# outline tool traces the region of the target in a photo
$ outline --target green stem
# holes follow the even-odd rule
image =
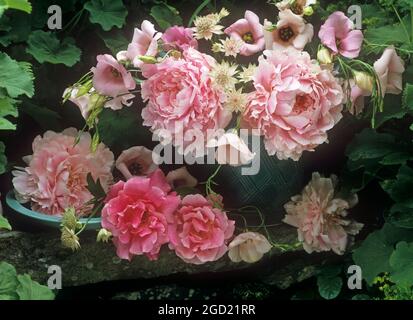
[[[393,4],[392,7],[394,11],[395,12],[397,17],[401,24],[406,34],[408,40],[410,41],[411,38],[405,24],[399,14],[397,10]]]
[[[194,12],[189,21],[188,26],[189,27],[191,27],[193,23],[193,22],[198,15],[211,1],[212,0],[204,0],[200,5]]]
[[[95,207],[85,223],[84,223],[82,227],[76,234],[76,236],[78,236],[84,231],[88,224],[91,220],[97,213],[99,211],[102,209],[102,204],[100,204]]]

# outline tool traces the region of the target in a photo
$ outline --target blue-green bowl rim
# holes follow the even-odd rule
[[[6,202],[8,206],[16,212],[24,216],[37,221],[39,223],[48,225],[52,225],[56,227],[60,228],[61,221],[61,217],[52,216],[43,214],[29,209],[24,206],[16,200],[15,196],[14,191],[8,191],[6,198]],[[84,218],[79,219],[80,223],[87,223],[86,230],[94,230],[101,228],[101,217],[91,218],[92,219]]]

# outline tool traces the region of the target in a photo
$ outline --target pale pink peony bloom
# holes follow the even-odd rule
[[[163,35],[162,39],[164,43],[164,49],[168,51],[173,49],[182,51],[191,47],[197,49],[198,47],[198,41],[194,37],[192,28],[187,28],[180,26],[174,26],[167,29]]]
[[[108,194],[105,205],[102,211],[102,227],[111,232],[113,236],[113,241],[117,249],[117,255],[122,259],[126,259],[131,260],[134,255],[147,255],[150,260],[154,260],[158,258],[159,252],[162,245],[168,243],[168,232],[167,215],[173,215],[180,202],[180,197],[171,191],[170,185],[168,184],[162,171],[159,168],[147,177],[133,177],[126,182],[120,181],[113,186]]]
[[[148,175],[155,171],[159,167],[153,160],[156,155],[150,150],[142,146],[135,146],[123,151],[117,159],[116,162],[116,167],[122,174],[127,180],[137,175]]]
[[[189,173],[186,167],[181,167],[181,168],[171,171],[167,174],[166,179],[171,186],[176,189],[176,188],[181,187],[188,187],[193,188],[197,186],[198,184],[198,180]]]
[[[270,155],[276,154],[280,160],[291,158],[298,161],[304,151],[314,151],[315,147],[327,141],[327,133],[342,117],[343,90],[338,82],[328,70],[322,70],[316,62],[311,59],[308,53],[294,50],[286,51],[265,51],[264,56],[259,58],[259,65],[254,77],[254,83],[255,91],[250,94],[248,104],[243,116],[244,126],[254,129],[258,129],[264,137],[265,147]]]
[[[313,26],[305,21],[301,16],[294,14],[291,10],[287,9],[279,12],[279,20],[277,23],[276,27],[273,31],[269,31],[272,27],[272,23],[265,21],[264,26],[264,32],[266,47],[267,50],[283,50],[291,47],[301,51],[312,40],[314,33]]]
[[[113,153],[101,143],[95,152],[90,151],[91,138],[89,133],[81,133],[79,142],[75,145],[75,140],[79,133],[75,128],[69,128],[60,133],[48,131],[43,136],[37,136],[33,142],[33,155],[24,158],[28,166],[19,170],[13,171],[13,184],[19,198],[26,202],[30,201],[33,210],[50,215],[61,215],[69,207],[75,208],[77,214],[82,215],[88,213],[90,208],[85,206],[93,197],[87,188],[87,176],[90,172],[95,182],[98,178],[103,188],[107,190],[113,179],[111,172],[114,160]]]
[[[167,58],[157,65],[145,65],[142,70],[143,76],[148,79],[143,81],[141,93],[143,99],[148,105],[142,110],[143,124],[150,127],[153,132],[165,131],[162,133],[168,133],[173,144],[178,147],[180,153],[186,153],[184,149],[192,143],[197,134],[202,134],[201,142],[205,146],[208,130],[214,131],[227,126],[231,120],[232,114],[223,107],[225,96],[222,90],[213,86],[210,72],[216,61],[210,56],[203,54],[193,48],[189,48],[183,52],[183,59]]]
[[[394,47],[390,46],[384,50],[383,54],[379,60],[374,63],[374,68],[380,80],[381,84],[382,94],[385,95],[386,93],[398,95],[403,91],[402,76],[405,70],[404,65],[404,61],[398,56],[396,51]]]
[[[330,49],[336,54],[340,54],[345,57],[350,58],[355,58],[359,56],[364,37],[362,31],[358,30],[354,30],[354,24],[343,12],[337,11],[330,15],[326,22],[321,27],[319,33],[319,37],[323,45],[324,45]]]
[[[327,178],[321,177],[319,173],[313,173],[311,182],[306,186],[301,195],[294,196],[291,201],[284,206],[287,213],[283,221],[288,224],[298,228],[298,238],[303,244],[304,249],[309,253],[327,251],[331,250],[340,255],[344,253],[349,241],[349,235],[356,235],[362,229],[363,225],[354,221],[346,219],[348,212],[347,210],[357,204],[357,197],[355,194],[352,199],[345,200],[339,198],[335,198],[335,177]]]
[[[116,55],[117,60],[122,61],[131,61],[135,68],[141,68],[145,63],[139,58],[142,56],[156,56],[158,52],[158,40],[162,37],[162,33],[156,31],[153,24],[145,19],[141,25],[141,29],[135,28],[133,37],[132,41],[128,46],[127,51],[121,51]]]
[[[227,251],[227,241],[232,237],[235,227],[235,222],[228,219],[227,215],[219,209],[213,207],[209,201],[201,195],[189,195],[184,198],[179,209],[172,215],[168,217],[169,226],[168,230],[170,242],[169,245],[171,249],[175,250],[176,254],[187,263],[198,264],[215,261],[221,258]]]
[[[246,144],[238,135],[234,133],[228,132],[215,139],[211,139],[207,144],[207,148],[217,148],[215,155],[218,164],[224,165],[227,164],[233,166],[238,166],[245,165],[251,162],[254,158],[255,154],[251,152]]]
[[[265,254],[271,250],[272,246],[269,242],[266,237],[261,234],[253,232],[248,232],[237,235],[228,246],[229,249],[228,254],[231,261],[235,262],[239,262],[243,261],[249,263],[253,263],[257,262],[262,259]]]
[[[244,56],[250,56],[256,53],[263,51],[265,46],[265,42],[264,38],[263,27],[260,23],[259,18],[254,12],[247,10],[244,18],[237,21],[223,31],[232,38],[238,40],[242,41],[243,44],[241,48],[239,53]]]
[[[110,55],[107,54],[103,55],[97,55],[97,62],[98,60],[97,66],[91,69],[94,75],[93,78],[93,86],[96,90],[100,94],[112,97],[117,97],[124,94],[128,94],[130,90],[135,89],[136,85],[135,81],[131,75],[122,64],[121,64],[114,58]]]

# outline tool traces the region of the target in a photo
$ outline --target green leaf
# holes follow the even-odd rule
[[[45,286],[41,285],[37,282],[33,281],[29,275],[25,274],[26,275],[18,275],[17,277],[19,284],[16,290],[20,300],[54,300],[55,296],[52,290]]]
[[[18,284],[17,274],[15,268],[11,265],[5,262],[0,262],[0,295],[5,295],[10,297],[17,298],[16,291]]]
[[[395,283],[400,286],[404,286],[409,287],[413,285],[413,243],[409,244],[403,241],[397,244],[396,249],[392,254],[390,258],[390,265],[392,269],[391,274],[391,280]]]
[[[395,227],[387,222],[381,230],[376,231],[370,234],[364,241],[361,246],[354,251],[352,256],[355,263],[361,267],[363,272],[363,277],[367,282],[368,284],[372,284],[374,279],[378,274],[391,271],[391,267],[389,261],[391,254],[393,253],[395,244],[402,240],[407,241],[413,240],[413,232],[408,230]]]
[[[403,26],[399,23],[392,25],[388,25],[377,28],[368,28],[364,34],[366,42],[370,45],[376,49],[372,50],[377,53],[383,50],[383,46],[388,45],[401,45],[406,43],[410,43],[410,39]],[[410,28],[410,23],[405,22],[408,31]]]
[[[118,33],[106,34],[99,34],[99,35],[104,42],[107,48],[111,51],[113,55],[116,55],[119,51],[126,50],[130,41],[122,34],[119,31]]]
[[[0,141],[0,175],[6,172],[7,159],[5,155],[5,147],[4,143]]]
[[[160,28],[165,29],[175,25],[183,25],[182,18],[181,18],[177,9],[165,3],[160,3],[160,4],[153,6],[151,9],[150,15],[155,19]]]
[[[403,103],[403,107],[407,109],[412,112],[413,110],[413,85],[409,83],[407,83],[403,92],[403,100],[402,98]]]
[[[47,130],[51,130],[58,131],[62,129],[61,123],[62,117],[57,112],[48,108],[35,105],[28,101],[24,101],[21,106],[20,111],[26,114],[39,124],[43,129]]]
[[[0,130],[15,130],[16,126],[8,120],[3,117],[9,116],[16,117],[18,116],[18,114],[17,107],[15,106],[16,100],[12,99],[8,97],[0,97]]]
[[[14,9],[26,12],[27,13],[31,13],[32,9],[32,7],[29,1],[25,0],[0,0],[0,17],[4,11],[8,9]]]
[[[372,300],[371,297],[365,294],[357,294],[353,296],[351,300]]]
[[[5,53],[0,53],[0,88],[4,88],[7,92],[10,97],[15,98],[23,94],[31,98],[34,94],[33,75],[30,64],[25,62],[18,62],[12,59]]]
[[[336,276],[334,277],[326,276],[322,275],[317,277],[317,284],[320,295],[325,299],[329,300],[334,299],[340,294],[342,287],[343,283],[341,278]]]
[[[5,229],[9,231],[13,230],[12,229],[11,225],[10,224],[6,218],[4,216],[0,215],[0,229]]]
[[[38,30],[31,33],[28,40],[28,48],[25,50],[30,54],[40,63],[48,62],[54,64],[63,64],[70,67],[80,61],[81,50],[75,46],[72,38],[66,38],[61,42],[54,33]]]
[[[107,31],[111,30],[115,26],[121,28],[125,23],[125,19],[128,13],[124,5],[122,0],[91,0],[84,5],[84,7],[90,14],[89,20],[93,23],[97,23],[101,26],[103,30]]]
[[[29,35],[31,31],[31,26],[27,22],[24,13],[16,12],[10,17],[5,15],[0,18],[0,45],[6,47],[13,43],[18,43],[27,41]]]
[[[88,185],[87,187],[91,194],[97,199],[101,199],[105,197],[106,195],[106,193],[103,188],[101,184],[99,179],[96,181],[95,181],[90,173],[88,173],[87,177],[87,181]]]

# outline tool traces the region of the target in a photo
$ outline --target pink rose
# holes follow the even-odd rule
[[[331,250],[340,255],[344,254],[348,241],[349,235],[356,235],[362,229],[363,225],[354,221],[346,219],[348,212],[347,210],[357,204],[357,195],[348,200],[338,198],[334,198],[335,178],[322,178],[319,173],[313,173],[311,182],[306,186],[301,195],[294,196],[289,203],[284,206],[287,213],[283,221],[288,224],[298,228],[298,238],[303,244],[304,249],[309,253],[327,251]]]
[[[254,83],[255,91],[250,94],[248,104],[243,116],[243,120],[246,126],[258,130],[263,135],[266,149],[270,155],[276,154],[279,159],[285,159],[289,158],[298,161],[304,151],[314,151],[315,147],[327,141],[327,133],[342,117],[343,90],[338,82],[328,70],[322,70],[316,62],[311,59],[308,53],[290,50],[288,51],[265,51],[264,56],[259,58],[259,65],[254,77]]]
[[[354,24],[343,12],[337,11],[330,15],[326,22],[321,27],[319,33],[319,37],[323,45],[324,45],[336,53],[348,58],[355,58],[359,55],[364,37],[362,32],[359,30],[354,30]]]
[[[245,18],[237,21],[233,24],[227,28],[223,31],[232,38],[238,40],[242,41],[243,44],[239,53],[244,56],[250,56],[254,54],[264,50],[265,42],[264,38],[263,27],[259,22],[259,18],[254,12],[247,10],[245,13]]]
[[[301,16],[294,14],[291,10],[287,9],[279,12],[279,20],[277,23],[276,28],[272,31],[267,30],[273,28],[273,25],[269,21],[265,21],[264,26],[264,32],[266,47],[267,50],[282,50],[291,47],[301,51],[312,39],[314,33],[313,26],[305,21]]]
[[[175,250],[176,254],[187,263],[200,264],[218,260],[228,251],[227,242],[232,236],[235,228],[235,222],[228,219],[225,213],[219,209],[213,208],[210,202],[201,195],[189,195],[184,198],[180,207],[175,213],[168,218],[169,228],[170,248]]]
[[[135,146],[123,151],[117,159],[116,162],[116,168],[121,172],[125,179],[129,179],[136,175],[147,175],[153,172],[158,169],[158,165],[154,163],[153,158],[156,155],[150,150],[142,146]]]
[[[392,94],[399,94],[403,91],[402,76],[405,70],[404,65],[404,61],[398,56],[396,51],[392,45],[384,50],[382,57],[374,63],[374,68],[379,78],[381,83],[381,87],[383,96],[387,93]]]
[[[174,49],[182,51],[190,47],[197,49],[198,47],[198,41],[194,38],[192,29],[179,26],[174,26],[167,29],[161,38],[164,42],[164,47],[166,51]]]
[[[109,55],[106,54],[97,56],[98,63],[96,67],[91,69],[94,74],[93,79],[93,85],[97,92],[103,95],[113,97],[117,97],[118,95],[127,94],[131,90],[135,89],[136,84],[133,78],[123,65],[119,63],[116,59]]]
[[[221,90],[212,85],[212,80],[210,76],[210,72],[215,61],[212,57],[201,53],[193,48],[189,48],[183,52],[183,59],[167,58],[157,65],[146,65],[142,68],[143,76],[148,79],[143,81],[141,93],[143,99],[148,105],[142,110],[143,124],[150,127],[152,131],[163,131],[169,134],[173,144],[179,147],[178,150],[183,154],[186,146],[192,143],[196,134],[204,134],[200,142],[205,146],[208,130],[214,131],[227,126],[231,120],[232,114],[222,106],[226,98]]]
[[[113,180],[111,172],[114,160],[112,152],[101,143],[95,152],[90,151],[91,139],[89,133],[81,133],[79,142],[75,145],[75,140],[78,135],[78,131],[72,127],[60,133],[48,131],[42,136],[37,136],[33,142],[33,155],[24,158],[28,166],[24,169],[13,171],[13,184],[19,198],[25,201],[30,201],[33,210],[50,215],[61,215],[68,207],[74,207],[77,214],[82,215],[88,212],[89,208],[84,205],[93,198],[87,187],[87,176],[90,172],[95,182],[98,178],[106,191]]]
[[[174,192],[170,192],[171,188],[167,182],[162,171],[159,169],[147,177],[133,177],[126,182],[120,181],[112,187],[107,197],[105,205],[102,211],[102,227],[113,233],[113,241],[117,249],[117,255],[122,259],[126,259],[131,260],[134,255],[140,255],[145,254],[152,260],[157,259],[162,245],[168,243],[168,226],[166,216],[172,216],[179,204],[180,198]]]
[[[132,41],[129,45],[127,51],[122,51],[117,54],[117,60],[122,61],[131,61],[136,68],[141,68],[145,63],[139,59],[142,56],[156,56],[158,52],[158,40],[162,37],[162,33],[157,32],[151,22],[144,20],[141,25],[141,29],[135,28],[133,37]]]

